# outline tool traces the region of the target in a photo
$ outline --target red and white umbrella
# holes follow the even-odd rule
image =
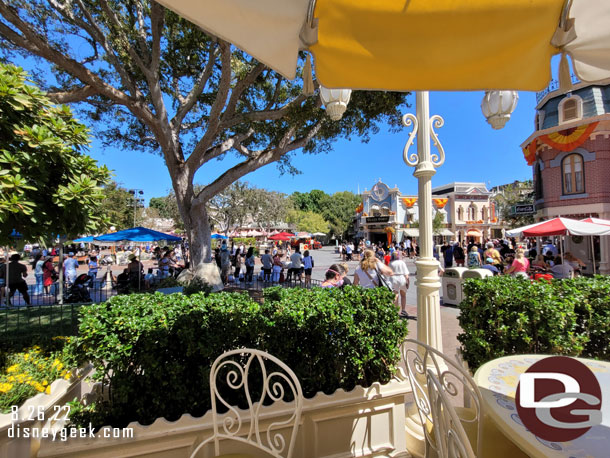
[[[580,221],[585,222],[592,223],[605,226],[610,226],[610,220],[606,220],[592,217],[590,217],[582,220]]]
[[[514,229],[506,232],[507,235],[513,237],[517,236],[532,237],[545,236],[568,235],[590,236],[595,235],[610,235],[610,226],[605,226],[588,222],[579,221],[561,217],[553,218],[553,219]]]

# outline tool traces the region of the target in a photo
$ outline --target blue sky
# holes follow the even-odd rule
[[[520,92],[517,107],[510,120],[502,130],[493,130],[486,121],[480,109],[483,92],[432,92],[430,96],[430,113],[442,115],[446,124],[437,131],[446,153],[446,160],[432,179],[433,187],[456,181],[472,181],[489,183],[493,186],[519,180],[531,178],[531,168],[526,164],[519,145],[534,131],[535,92]],[[346,190],[353,191],[368,189],[380,178],[390,186],[397,185],[403,193],[417,194],[417,182],[413,175],[413,169],[402,161],[402,151],[410,129],[392,134],[384,128],[365,145],[357,138],[335,141],[332,153],[307,156],[297,151],[292,162],[303,173],[297,176],[281,175],[275,165],[268,165],[243,178],[258,187],[289,193],[296,191],[304,192],[314,189],[321,189],[328,193]],[[162,158],[148,154],[104,147],[95,140],[88,154],[115,171],[115,179],[125,187],[144,189],[144,199],[166,195],[172,184]],[[222,161],[215,161],[198,172],[194,181],[204,184],[218,176],[227,166],[227,161],[233,161],[230,157]],[[412,106],[409,111],[415,113],[415,97],[413,93],[408,99]]]
[[[484,92],[470,92],[430,92],[430,116],[437,114],[444,118],[445,124],[437,132],[446,153],[446,160],[432,179],[433,187],[456,181],[484,182],[491,186],[531,178],[531,167],[527,166],[519,145],[534,131],[535,92],[520,92],[516,110],[503,130],[493,130],[484,118],[480,107]],[[330,154],[304,155],[299,151],[293,153],[293,165],[303,173],[299,175],[281,175],[275,164],[270,164],[242,178],[258,187],[290,194],[295,191],[305,192],[315,189],[321,189],[328,193],[347,190],[354,192],[370,188],[380,178],[390,186],[397,185],[403,194],[417,194],[417,181],[412,175],[414,169],[403,162],[401,154],[411,128],[405,128],[397,133],[389,133],[385,126],[365,144],[355,137],[350,141],[337,139]],[[146,203],[150,198],[167,195],[171,188],[171,179],[161,156],[104,146],[96,137],[96,126],[92,126],[92,144],[87,154],[113,170],[115,181],[126,188],[143,189]],[[207,184],[237,162],[237,158],[229,153],[223,161],[211,161],[195,174],[195,183]],[[33,61],[17,58],[16,63],[27,69],[34,65]],[[415,93],[408,96],[409,112],[415,113]],[[553,59],[552,69],[557,67],[557,59]]]

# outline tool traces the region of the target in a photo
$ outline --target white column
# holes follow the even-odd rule
[[[444,123],[440,116],[429,117],[429,96],[427,91],[418,91],[416,95],[416,116],[409,114],[402,119],[405,126],[416,125],[411,133],[403,154],[405,162],[409,165],[415,167],[414,175],[418,180],[419,233],[420,256],[416,262],[417,274],[417,340],[429,345],[442,352],[443,348],[442,343],[440,308],[440,289],[441,285],[438,273],[439,262],[433,257],[432,196],[431,177],[436,173],[434,169],[444,163],[444,152],[434,132],[434,127],[441,127]],[[408,150],[416,133],[417,137],[417,154],[408,155]],[[432,138],[440,154],[431,154],[429,142]]]

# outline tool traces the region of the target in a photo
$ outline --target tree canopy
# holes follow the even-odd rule
[[[0,57],[10,58],[16,53],[44,59],[56,78],[52,82],[43,71],[38,76],[50,89],[55,100],[66,103],[78,103],[82,113],[96,123],[104,140],[129,150],[142,150],[163,155],[171,179],[179,212],[190,241],[192,265],[211,260],[209,217],[206,206],[214,196],[248,173],[275,162],[283,172],[296,172],[290,161],[291,154],[298,150],[308,153],[330,152],[333,139],[357,136],[366,141],[384,125],[398,129],[401,119],[400,112],[405,103],[406,93],[355,91],[342,121],[334,122],[327,117],[318,95],[308,96],[302,92],[300,80],[289,81],[222,39],[207,34],[199,28],[153,1],[139,0],[91,0],[70,2],[38,0],[0,0]],[[199,189],[195,189],[194,178],[198,170],[209,167],[211,161],[224,159],[230,153],[238,158]]]
[[[103,214],[101,187],[109,180],[109,171],[105,166],[99,167],[95,161],[82,153],[89,142],[88,129],[76,120],[67,106],[54,106],[40,89],[28,82],[27,75],[22,69],[12,65],[0,64],[0,190],[0,243],[8,245],[13,229],[22,234],[24,240],[48,239],[57,236],[71,237],[104,229],[108,223]]]
[[[500,220],[504,222],[504,226],[508,229],[519,227],[534,223],[534,215],[518,215],[514,214],[514,206],[517,204],[534,204],[534,199],[533,180],[526,180],[524,181],[519,181],[499,187],[498,191],[493,198],[496,205],[496,210]]]

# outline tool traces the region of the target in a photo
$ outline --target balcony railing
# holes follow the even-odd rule
[[[536,97],[537,103],[540,103],[546,95],[559,89],[559,81],[555,79],[552,79],[548,86],[543,91],[537,92]],[[581,82],[575,75],[571,75],[571,80],[572,84],[577,84]]]

